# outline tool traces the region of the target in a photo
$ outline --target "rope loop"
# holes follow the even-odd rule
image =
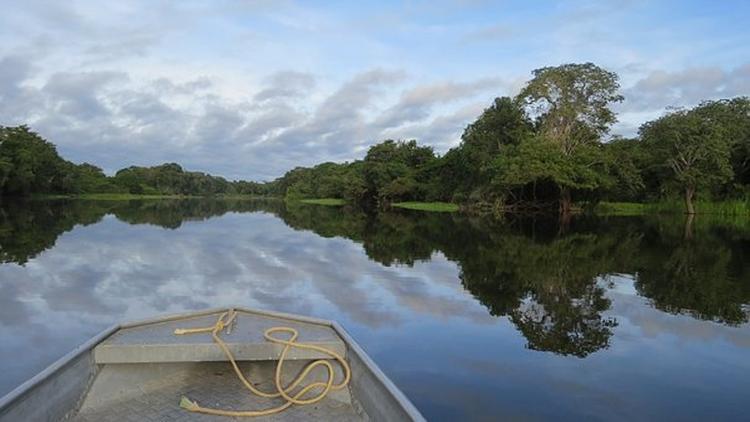
[[[267,341],[283,346],[277,362],[274,379],[276,392],[265,392],[255,387],[245,376],[240,369],[233,355],[226,344],[219,335],[221,331],[230,326],[237,316],[237,312],[232,308],[220,315],[214,326],[199,328],[182,328],[174,330],[174,335],[185,335],[210,332],[214,341],[222,350],[231,364],[237,377],[250,392],[258,396],[266,398],[282,398],[286,401],[278,406],[260,410],[228,410],[204,407],[184,396],[180,399],[180,407],[192,412],[223,416],[240,417],[265,416],[280,412],[293,405],[305,405],[315,403],[325,398],[330,391],[343,389],[349,382],[351,378],[351,370],[345,359],[336,352],[317,345],[302,343],[296,341],[299,336],[298,332],[295,328],[281,326],[268,328],[263,335]],[[331,357],[338,362],[343,371],[343,379],[339,384],[334,384],[335,372],[333,365],[326,359],[320,359],[310,362],[298,376],[288,385],[284,387],[281,380],[284,362],[288,352],[293,348],[316,351]],[[303,382],[310,372],[319,366],[326,367],[328,376],[325,382],[320,381],[312,382],[300,388],[296,393],[291,393]],[[313,389],[321,389],[318,394],[309,398],[302,398]],[[285,339],[272,336],[276,333],[287,333],[291,335]]]

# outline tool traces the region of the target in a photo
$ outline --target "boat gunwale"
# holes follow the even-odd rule
[[[403,392],[393,383],[354,339],[337,321],[330,321],[330,326],[341,336],[343,341],[347,344],[353,353],[357,355],[367,369],[368,369],[378,382],[382,383],[386,390],[392,395],[395,400],[404,410],[411,419],[415,421],[425,421],[424,417]]]
[[[356,355],[377,381],[381,383],[410,418],[415,421],[424,421],[425,419],[409,399],[383,372],[351,335],[336,321],[280,312],[247,308],[238,306],[214,308],[199,311],[170,314],[118,324],[112,325],[95,335],[8,393],[0,398],[0,413],[19,399],[41,385],[73,361],[85,353],[92,353],[96,346],[120,330],[152,324],[173,321],[188,318],[204,316],[223,312],[229,309],[257,315],[302,322],[330,327],[336,332],[351,351]]]
[[[122,325],[116,324],[103,330],[75,348],[11,391],[0,398],[0,412],[1,412],[35,388],[41,385],[69,364],[84,354],[92,351],[94,347],[119,330]]]

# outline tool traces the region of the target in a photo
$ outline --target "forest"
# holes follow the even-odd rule
[[[230,182],[223,178],[199,172],[186,171],[177,163],[167,163],[152,167],[141,167],[133,166],[121,169],[113,176],[107,176],[101,168],[89,163],[75,164],[62,158],[53,144],[43,138],[26,126],[17,127],[0,127],[0,196],[28,196],[36,194],[107,194],[124,193],[138,195],[163,195],[200,196],[226,194],[260,195],[266,193],[267,187],[261,183],[242,181]]]
[[[538,68],[516,97],[499,97],[463,131],[459,145],[439,156],[433,149],[414,140],[387,140],[371,146],[363,159],[341,163],[327,162],[311,167],[297,167],[271,182],[228,181],[220,177],[185,170],[173,163],[152,167],[128,167],[109,177],[92,164],[74,164],[59,157],[54,146],[27,127],[0,127],[0,192],[4,197],[36,194],[123,193],[151,195],[266,195],[290,199],[335,198],[367,208],[384,208],[401,201],[448,202],[458,204],[467,211],[529,211],[555,210],[565,214],[604,202],[658,203],[679,201],[687,214],[696,214],[696,202],[729,202],[750,204],[750,97],[707,100],[690,109],[674,108],[655,120],[643,123],[634,138],[611,136],[609,131],[618,118],[612,108],[623,99],[617,74],[590,63]]]
[[[415,140],[403,141],[387,140],[371,147],[364,158],[350,163],[324,163],[311,168],[295,168],[276,181],[272,189],[275,194],[296,198],[341,198],[349,202],[382,206],[401,201],[441,201],[457,203],[468,209],[519,210],[557,209],[564,214],[583,204],[592,205],[601,201],[646,203],[680,200],[689,214],[696,213],[695,202],[698,197],[706,201],[747,201],[750,196],[750,100],[746,97],[706,101],[691,109],[673,109],[657,119],[642,124],[635,138],[607,137],[617,118],[611,107],[624,99],[619,93],[618,75],[590,63],[536,69],[533,77],[515,98],[499,97],[473,122],[465,128],[459,146],[438,157],[430,146],[419,145]]]

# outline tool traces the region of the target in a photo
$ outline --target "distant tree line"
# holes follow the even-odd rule
[[[17,127],[0,127],[0,196],[27,196],[33,194],[121,193],[161,195],[207,195],[230,194],[261,195],[268,194],[269,185],[255,182],[239,181],[230,182],[223,178],[199,172],[184,171],[179,164],[169,163],[151,167],[141,167],[133,166],[119,170],[113,177],[106,176],[100,167],[87,163],[75,164],[60,157],[54,145],[43,138],[26,126]]]
[[[611,105],[623,100],[617,75],[590,63],[539,68],[516,97],[499,97],[464,131],[459,145],[441,156],[413,140],[387,140],[372,146],[363,159],[344,163],[328,162],[311,167],[296,167],[272,182],[230,181],[203,173],[184,171],[178,164],[126,168],[109,177],[91,163],[77,165],[60,158],[53,146],[26,127],[0,128],[0,194],[122,192],[141,194],[182,194],[199,195],[232,194],[269,195],[290,198],[337,198],[368,207],[385,207],[398,201],[447,201],[461,204],[468,208],[498,210],[557,209],[565,215],[578,203],[592,204],[602,200],[613,201],[652,202],[667,198],[682,198],[687,213],[695,213],[695,197],[717,200],[750,199],[750,98],[742,97],[704,102],[691,109],[674,109],[662,117],[641,125],[637,137],[608,139],[609,129],[617,121]]]

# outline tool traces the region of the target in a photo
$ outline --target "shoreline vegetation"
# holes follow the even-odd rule
[[[305,204],[317,205],[330,206],[342,206],[348,204],[345,200],[338,198],[311,198],[307,199],[290,199],[289,201],[293,202],[297,202]]]
[[[593,208],[593,213],[600,215],[619,215],[623,216],[632,215],[661,214],[685,214],[684,204],[677,200],[663,200],[658,202],[648,203],[620,202],[601,202],[596,204]],[[750,201],[737,200],[717,201],[707,201],[701,200],[695,202],[695,215],[736,216],[750,216]]]
[[[591,213],[625,215],[660,213],[750,215],[750,97],[703,101],[691,109],[671,109],[659,118],[643,123],[632,139],[609,135],[610,128],[618,120],[612,106],[622,101],[618,75],[587,62],[535,69],[532,77],[515,97],[498,97],[464,131],[459,144],[441,155],[415,140],[385,140],[370,147],[362,159],[342,163],[326,162],[310,167],[296,167],[275,180],[260,182],[227,179],[201,172],[184,170],[178,163],[167,163],[151,167],[129,166],[110,176],[90,163],[75,164],[60,157],[55,146],[24,125],[15,127],[0,127],[0,197],[62,197],[109,200],[195,198],[276,198],[308,204],[357,207],[367,210],[397,208],[447,212],[460,211],[476,214],[525,213]]]
[[[91,193],[89,194],[38,194],[32,195],[27,199],[38,200],[76,199],[95,201],[111,201],[185,199],[248,200],[281,201],[311,205],[318,205],[335,207],[353,205],[342,199],[338,198],[316,198],[294,199],[263,195],[167,195]],[[626,202],[604,202],[592,203],[590,207],[579,208],[576,213],[591,214],[602,216],[680,215],[684,214],[684,205],[678,200],[674,199],[650,203]],[[736,201],[697,201],[695,205],[696,215],[737,217],[750,216],[750,201],[734,200]],[[472,213],[472,211],[458,204],[445,202],[430,202],[411,201],[390,204],[392,208],[397,208],[430,212],[461,212]]]
[[[419,202],[413,201],[411,202],[406,202],[394,203],[390,205],[393,207],[414,210],[434,212],[456,212],[460,210],[459,205],[451,203],[441,202]]]

